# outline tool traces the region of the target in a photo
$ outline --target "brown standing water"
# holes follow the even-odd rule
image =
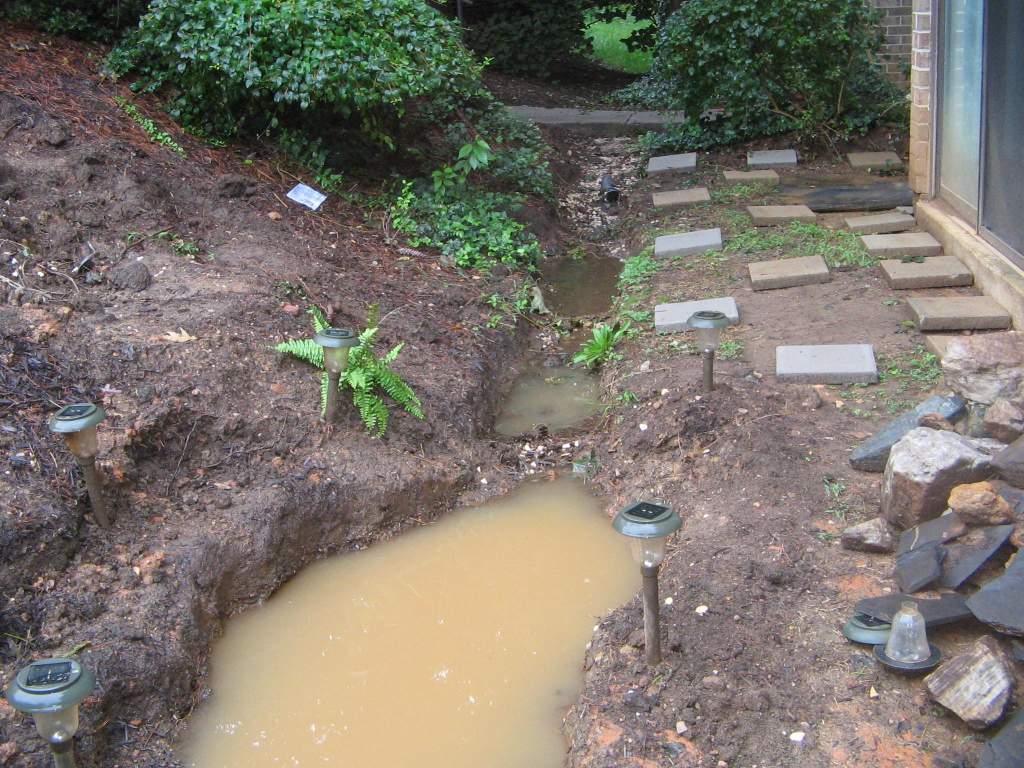
[[[439,522],[360,552],[338,556],[307,568],[264,605],[232,621],[210,660],[212,697],[199,708],[183,751],[184,763],[199,768],[260,768],[274,766],[365,766],[369,768],[559,768],[567,749],[560,727],[564,711],[577,698],[582,678],[581,663],[596,620],[637,592],[639,579],[626,545],[581,486],[569,480],[530,486],[508,498],[480,508],[459,511]]]
[[[497,435],[514,436],[533,431],[538,425],[543,424],[551,431],[556,433],[580,423],[601,410],[599,378],[582,368],[566,366],[549,367],[537,366],[528,369],[516,379],[507,397],[502,401],[494,428]]]

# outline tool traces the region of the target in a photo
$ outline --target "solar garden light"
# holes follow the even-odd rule
[[[97,425],[107,416],[102,408],[91,403],[78,403],[64,407],[51,417],[49,424],[51,431],[63,435],[69,450],[74,456],[84,475],[94,518],[101,527],[108,528],[111,524],[102,490],[102,483],[96,469],[95,458],[98,452]]]
[[[643,589],[643,605],[646,661],[650,666],[661,663],[658,580],[659,568],[664,559],[668,537],[681,527],[681,521],[677,513],[669,507],[646,501],[641,501],[619,512],[613,522],[613,529],[630,538],[631,548],[634,560],[641,566]]]
[[[720,311],[704,310],[695,313],[688,319],[688,325],[696,331],[698,346],[702,350],[703,366],[703,391],[707,393],[712,391],[714,387],[714,366],[715,352],[720,344],[722,329],[726,327],[729,323],[727,316]]]
[[[925,621],[914,601],[903,601],[899,611],[893,616],[889,638],[886,643],[874,645],[874,654],[877,660],[889,669],[907,674],[921,673],[937,667],[942,657],[939,649],[928,642]]]
[[[323,349],[324,363],[328,378],[328,386],[325,419],[328,423],[332,423],[336,417],[340,377],[347,367],[350,348],[358,345],[358,337],[352,330],[328,327],[317,332],[315,340]]]
[[[7,701],[18,711],[32,715],[38,733],[49,745],[53,755],[55,768],[76,768],[73,750],[73,738],[79,727],[79,704],[95,687],[95,674],[73,659],[63,658],[52,658],[33,662],[20,670],[6,692]]]

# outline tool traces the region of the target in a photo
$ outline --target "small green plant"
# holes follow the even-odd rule
[[[786,247],[790,242],[782,233],[772,230],[766,230],[762,228],[751,227],[729,238],[725,246],[725,251],[749,254]]]
[[[182,157],[188,156],[183,147],[179,144],[166,132],[159,129],[157,125],[149,118],[142,114],[136,106],[120,96],[115,96],[114,100],[131,119],[137,125],[146,133],[153,142],[163,145]]]
[[[408,384],[390,368],[404,347],[404,343],[399,343],[383,356],[379,358],[372,349],[378,332],[378,310],[375,304],[366,320],[366,327],[359,336],[359,344],[350,350],[347,367],[339,382],[339,388],[349,388],[354,403],[368,432],[375,437],[383,437],[389,424],[390,408],[381,395],[385,394],[409,414],[419,419],[424,419],[421,402]],[[324,365],[322,348],[312,339],[290,339],[275,346],[276,351],[293,356],[322,370]],[[326,317],[320,308],[313,306],[308,311],[312,318],[315,332],[327,326]],[[321,412],[326,408],[328,377],[324,371],[321,381]]]
[[[198,245],[195,243],[177,236],[171,242],[171,247],[173,251],[177,256],[196,260],[201,251]]]
[[[766,194],[770,190],[767,186],[760,184],[738,184],[730,187],[720,187],[712,188],[709,193],[713,203],[730,203],[746,200]]]
[[[619,285],[620,291],[626,288],[633,288],[643,285],[660,269],[661,265],[654,259],[653,248],[647,248],[625,261],[619,277]]]
[[[823,479],[824,486],[829,505],[825,511],[839,522],[845,523],[849,510],[849,504],[842,498],[847,490],[846,482],[841,478],[827,475]]]
[[[864,247],[856,233],[844,230],[833,230],[816,223],[802,222],[792,222],[788,228],[788,233],[796,239],[797,256],[821,255],[829,267],[845,266],[850,267],[870,267],[878,262]]]
[[[632,404],[637,403],[639,399],[636,394],[629,390],[625,390],[619,395],[617,399],[620,403],[625,404]]]
[[[592,338],[586,342],[573,358],[573,364],[593,368],[609,361],[621,359],[621,355],[614,351],[617,344],[630,334],[631,326],[628,320],[610,326],[604,323],[597,324],[592,330]]]
[[[923,346],[917,345],[913,351],[899,355],[880,357],[879,378],[881,382],[892,381],[897,382],[897,393],[906,392],[912,385],[922,390],[930,388],[939,382],[942,376],[941,362],[937,356],[929,352]]]
[[[644,324],[651,322],[653,319],[653,312],[646,310],[627,309],[620,312],[620,317],[635,323]]]
[[[744,345],[742,341],[736,340],[725,340],[720,343],[716,352],[716,356],[720,359],[725,360],[736,360],[742,357],[744,350]]]

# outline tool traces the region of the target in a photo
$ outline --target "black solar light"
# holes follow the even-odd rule
[[[76,768],[73,750],[73,738],[79,727],[79,704],[95,688],[95,677],[93,672],[71,658],[52,658],[33,662],[19,671],[7,690],[6,694],[8,701],[15,710],[32,715],[38,733],[48,744],[52,751],[55,768]]]
[[[629,538],[634,559],[641,567],[643,590],[645,649],[647,663],[653,666],[661,662],[658,580],[659,567],[664,560],[668,538],[681,527],[681,519],[670,507],[647,501],[641,501],[619,512],[613,522],[614,529]]]
[[[74,456],[84,475],[94,518],[101,527],[108,528],[111,524],[102,490],[102,483],[95,466],[95,458],[98,452],[97,425],[107,417],[102,408],[91,403],[79,403],[66,406],[51,417],[49,424],[51,431],[62,434],[69,450]]]
[[[352,330],[329,327],[317,332],[315,340],[322,347],[324,356],[324,364],[328,378],[328,386],[325,416],[326,423],[331,423],[335,420],[337,409],[339,382],[342,373],[347,369],[349,350],[358,344],[358,337]]]
[[[711,392],[714,387],[714,365],[715,353],[720,343],[722,331],[729,323],[727,316],[719,311],[705,310],[694,313],[688,320],[688,325],[696,331],[698,347],[702,350],[703,366],[703,392]]]

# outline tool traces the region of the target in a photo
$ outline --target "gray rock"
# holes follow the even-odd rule
[[[1002,444],[991,440],[966,438],[956,433],[918,427],[911,430],[892,447],[883,478],[882,491],[882,514],[887,520],[905,529],[938,516],[945,510],[950,491],[957,485],[979,481],[988,477],[992,468],[992,454],[1002,448]]]
[[[997,398],[986,411],[982,421],[986,435],[1005,443],[1011,443],[1024,433],[1024,411],[1016,403],[1004,398]]]
[[[978,763],[978,768],[1020,768],[1024,763],[1024,710],[1020,710],[1007,724],[1003,726],[995,737],[985,744]]]
[[[1009,563],[1003,575],[989,582],[967,600],[967,605],[977,619],[1006,634],[1024,637],[1024,558],[1017,554]]]
[[[1024,332],[1007,331],[954,338],[950,341],[942,360],[942,367],[949,385],[966,399],[990,405],[1000,398],[1012,398],[1018,393],[1024,380]]]
[[[1019,438],[1001,451],[996,453],[992,461],[992,466],[999,476],[1013,485],[1019,487],[1024,487],[1024,438]]]
[[[969,618],[973,618],[973,615],[966,605],[966,597],[956,593],[946,593],[935,599],[922,599],[909,595],[898,593],[863,599],[855,605],[854,612],[865,614],[880,621],[891,622],[893,617],[902,608],[902,603],[909,599],[914,601],[923,617],[928,628],[954,623]]]
[[[852,467],[862,471],[883,472],[892,446],[911,430],[917,426],[921,417],[929,413],[937,413],[951,422],[963,417],[966,409],[966,402],[957,395],[949,396],[936,395],[927,399],[912,409],[904,412],[887,424],[874,435],[861,443],[853,451],[849,460]]]
[[[1002,718],[1013,689],[1013,678],[1001,651],[993,638],[983,637],[967,650],[946,662],[924,680],[925,685],[935,700],[952,711],[971,727],[978,729],[987,728]]]
[[[894,538],[888,522],[883,518],[879,517],[848,528],[842,532],[841,544],[844,549],[869,552],[886,553],[894,550]]]
[[[902,554],[923,547],[935,544],[943,544],[960,536],[967,532],[967,526],[955,512],[949,512],[905,531],[900,536],[897,554]]]
[[[108,277],[112,285],[119,290],[128,290],[136,292],[144,290],[151,284],[152,276],[145,264],[140,261],[130,260],[117,265],[108,272]]]
[[[940,576],[942,572],[941,567],[944,551],[940,545],[934,544],[912,550],[898,556],[893,574],[901,590],[908,593],[913,593],[935,582]]]
[[[955,543],[944,546],[945,557],[942,563],[941,585],[953,589],[958,589],[990,559],[1009,538],[1014,529],[1014,525],[999,525],[973,529]]]

